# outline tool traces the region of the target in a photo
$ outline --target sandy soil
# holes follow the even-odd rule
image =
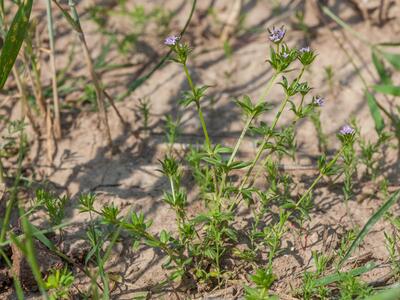
[[[151,229],[155,232],[162,228],[174,231],[170,209],[161,201],[163,190],[169,186],[158,171],[158,161],[165,153],[165,138],[163,134],[164,115],[182,115],[183,131],[176,148],[183,149],[188,142],[201,141],[201,128],[193,109],[183,109],[177,104],[182,91],[188,88],[179,66],[168,63],[140,88],[117,105],[127,125],[123,127],[114,111],[108,109],[113,139],[121,152],[113,157],[108,153],[105,135],[98,125],[97,115],[89,111],[62,110],[63,138],[58,144],[57,153],[52,166],[47,162],[43,143],[32,141],[30,162],[34,177],[59,193],[65,193],[71,197],[65,219],[73,224],[66,231],[63,249],[71,256],[84,249],[84,231],[88,215],[78,213],[76,207],[78,195],[91,191],[98,195],[97,207],[113,202],[125,212],[140,211],[155,222]],[[245,94],[257,99],[271,74],[271,69],[265,61],[269,48],[265,31],[267,27],[284,24],[288,29],[288,44],[302,46],[309,45],[318,52],[317,61],[305,76],[315,89],[312,93],[325,96],[327,102],[322,111],[322,125],[329,138],[330,150],[338,146],[335,133],[353,115],[359,122],[363,136],[375,138],[374,127],[363,92],[363,87],[352,66],[326,27],[313,27],[313,39],[306,41],[302,32],[293,29],[294,13],[298,8],[299,1],[282,1],[282,12],[273,14],[271,1],[247,1],[244,10],[246,14],[244,25],[247,30],[232,39],[233,55],[226,59],[219,37],[220,27],[210,25],[211,17],[205,15],[209,1],[200,1],[193,20],[185,39],[194,45],[194,54],[188,65],[197,83],[212,85],[204,106],[213,142],[232,144],[242,128],[241,116],[232,99]],[[291,229],[285,238],[282,252],[275,261],[275,271],[279,279],[272,289],[283,297],[301,285],[301,272],[312,267],[311,250],[336,249],[341,236],[354,224],[362,227],[383,199],[371,189],[360,186],[357,201],[350,201],[351,218],[347,217],[340,186],[328,186],[317,189],[315,196],[316,206],[307,225],[307,241],[299,240],[296,228]],[[152,288],[166,277],[161,267],[163,255],[148,248],[133,251],[128,240],[124,239],[115,246],[109,267],[112,272],[122,275],[124,281],[113,291],[113,299],[130,299],[140,291],[153,291],[153,296],[171,300],[176,296],[171,292],[159,294]],[[139,62],[138,66],[106,72],[102,77],[113,97],[125,90],[128,83],[140,73],[142,64],[154,64],[167,50],[155,34],[151,34],[154,28],[147,28],[148,35],[141,37],[136,51],[124,58],[119,58],[114,50],[108,56],[109,63]],[[400,35],[399,19],[392,19],[380,26],[363,21],[360,13],[344,1],[330,1],[334,11],[353,26],[356,31],[373,43],[391,41]],[[314,165],[318,151],[316,134],[311,122],[300,122],[297,131],[299,154],[294,162],[289,162],[298,181],[306,186],[316,174],[315,170],[303,170],[295,167]],[[366,260],[386,264],[387,252],[384,245],[383,231],[389,225],[385,222],[379,222],[353,257],[367,257]],[[178,13],[173,20],[172,33],[179,32],[190,9],[189,1],[180,0],[156,1],[135,0],[148,8],[160,5]],[[356,60],[369,83],[377,79],[370,62],[370,49],[350,36],[351,44],[345,43],[347,49],[356,49],[363,61]],[[61,36],[57,41],[57,50],[62,54],[57,64],[61,68],[67,64],[67,48],[73,41],[65,23],[57,13],[57,25]],[[139,98],[149,98],[152,104],[151,131],[148,136],[140,131],[137,103]],[[92,22],[84,18],[83,26],[94,56],[98,55],[106,41]],[[398,182],[394,156],[389,152],[385,159],[386,174],[393,183]],[[70,76],[82,76],[88,80],[83,63],[78,56],[71,65]],[[331,94],[324,75],[326,66],[333,66],[335,87]],[[110,17],[109,25],[114,29],[122,31],[131,26],[117,17]],[[383,267],[367,274],[367,281],[377,280],[389,271]],[[246,157],[254,153],[255,145],[249,137],[240,155]],[[232,283],[233,289],[228,289],[219,297],[240,293],[243,282]],[[227,14],[229,2],[220,0],[215,4],[222,17]],[[276,85],[268,101],[276,105],[281,97],[280,89]],[[73,92],[62,101],[73,103],[79,94]],[[286,113],[278,125],[282,127],[290,121],[290,113]],[[195,200],[196,192],[189,183],[190,199]],[[35,223],[40,226],[42,222],[39,213],[33,216]],[[199,204],[192,200],[190,210],[199,210]],[[43,15],[42,7],[36,6],[35,16]],[[16,117],[19,113],[18,103],[11,110]],[[45,80],[50,81],[49,74],[44,74]],[[353,265],[364,264],[355,259]],[[397,11],[390,11],[392,17]]]

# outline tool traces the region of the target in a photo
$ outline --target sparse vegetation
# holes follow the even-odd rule
[[[326,16],[317,27],[325,26],[327,34],[307,24],[307,12],[284,1],[237,1],[229,15],[212,0],[208,6],[195,0],[179,5],[173,0],[157,3],[123,0],[91,5],[72,0],[67,2],[26,0],[5,2],[0,0],[0,91],[1,99],[0,131],[0,299],[175,299],[224,298],[255,300],[274,299],[399,299],[400,261],[399,167],[400,121],[398,74],[400,67],[399,43],[382,41],[368,32],[366,37],[358,31],[367,21],[353,22],[356,30],[320,2],[319,11]],[[344,55],[337,59],[317,42],[323,34],[331,35],[329,47]],[[358,65],[366,59],[352,45],[355,40],[366,48],[371,57],[362,70]],[[252,25],[259,16],[253,10],[269,14],[275,25],[261,31],[269,20]],[[358,108],[343,98],[344,91],[360,91]],[[365,19],[369,10],[350,5],[343,8]],[[276,19],[284,13],[296,20],[293,30]],[[254,49],[259,31],[262,35],[263,59]],[[380,16],[380,31],[384,36],[384,20],[390,24],[392,19]],[[292,38],[296,29],[302,38]],[[328,19],[338,25],[334,30]],[[357,114],[365,106],[367,113]]]

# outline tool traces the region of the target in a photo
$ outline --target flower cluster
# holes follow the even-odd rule
[[[342,127],[339,132],[342,135],[353,135],[355,133],[355,129],[348,125],[346,125]]]
[[[313,101],[314,104],[318,106],[323,106],[325,101],[325,99],[320,96],[316,96]]]
[[[307,46],[308,47],[303,47],[300,49],[299,50],[299,60],[304,66],[309,65],[313,62],[316,56],[316,54]]]
[[[165,45],[170,46],[175,46],[178,41],[179,41],[180,38],[181,37],[172,35],[165,38],[164,43]]]
[[[304,47],[299,50],[299,51],[301,54],[306,53],[311,51],[310,47],[306,46],[308,47]]]
[[[356,130],[352,127],[349,125],[344,125],[339,131],[338,135],[337,135],[343,146],[350,147],[350,149],[352,148],[355,140],[356,134]]]
[[[180,36],[172,35],[170,35],[164,39],[164,44],[170,47],[170,48],[174,53],[175,54],[170,57],[170,60],[174,61],[181,64],[186,64],[187,59],[191,51],[191,49],[188,44],[180,42],[181,38]]]
[[[274,26],[272,30],[268,29],[269,33],[269,39],[274,43],[280,43],[283,39],[285,35],[286,31],[283,26],[280,28],[275,28]]]

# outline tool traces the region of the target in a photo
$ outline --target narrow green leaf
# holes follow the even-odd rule
[[[29,26],[29,20],[32,8],[32,4],[33,0],[27,0],[22,2],[15,16],[7,33],[5,38],[4,43],[0,57],[0,90],[2,89],[15,62]]]
[[[375,124],[375,128],[378,134],[380,134],[384,128],[384,121],[381,115],[380,110],[377,104],[377,101],[373,94],[372,94],[368,91],[366,91],[366,96],[368,105]]]
[[[400,286],[398,286],[398,287],[390,289],[388,289],[374,295],[368,297],[363,300],[399,300],[400,298]]]
[[[381,53],[384,57],[396,70],[400,70],[400,54],[391,53],[385,52],[382,51]]]
[[[37,228],[31,223],[28,220],[28,225],[31,231],[33,236],[35,237],[41,242],[49,249],[51,250],[55,250],[56,248],[52,242]]]
[[[372,60],[376,70],[380,78],[380,82],[385,83],[383,84],[388,84],[392,83],[391,77],[390,76],[386,70],[384,65],[382,61],[378,56],[375,50],[373,50],[372,53]]]
[[[81,33],[82,33],[82,30],[80,25],[78,21],[77,23],[72,16],[57,2],[59,1],[54,0],[53,1],[56,5],[61,11],[67,21],[76,32]]]
[[[377,92],[379,93],[386,94],[396,96],[400,96],[400,86],[396,86],[389,84],[383,84],[381,85],[376,85],[372,88]]]
[[[336,273],[328,275],[315,281],[315,287],[325,286],[326,285],[339,281],[348,275],[354,276],[358,276],[367,272],[375,268],[376,264],[371,262],[369,263],[368,263],[364,266],[353,269],[347,272],[340,273]]]
[[[90,259],[94,256],[96,251],[99,248],[96,246],[94,247],[92,247],[90,251],[88,253],[85,258],[85,265],[86,267]]]
[[[367,222],[362,229],[353,242],[350,246],[346,253],[339,263],[339,267],[342,266],[359,244],[363,241],[365,237],[373,226],[378,222],[394,203],[396,203],[398,199],[400,194],[400,190],[399,190],[393,194],[372,216]]]

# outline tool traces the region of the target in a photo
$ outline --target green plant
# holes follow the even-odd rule
[[[233,148],[212,143],[203,110],[203,100],[206,96],[208,86],[197,86],[192,79],[189,68],[191,48],[178,37],[170,36],[164,41],[173,51],[172,61],[181,65],[190,89],[184,93],[180,102],[185,108],[191,106],[196,110],[204,137],[204,144],[197,148],[192,147],[186,158],[190,166],[192,174],[201,191],[199,198],[204,201],[204,210],[189,218],[187,212],[188,201],[186,189],[182,181],[183,173],[179,159],[170,151],[161,162],[161,171],[169,183],[169,190],[164,193],[164,201],[174,211],[177,231],[177,235],[162,229],[157,235],[150,232],[151,221],[146,221],[143,214],[133,212],[126,218],[120,216],[119,209],[113,206],[106,206],[101,211],[95,208],[93,195],[82,195],[80,199],[82,212],[89,212],[91,219],[90,234],[91,252],[98,261],[103,261],[97,245],[107,239],[107,229],[95,224],[93,214],[98,216],[103,224],[126,231],[133,238],[133,244],[137,247],[142,243],[161,250],[166,254],[167,258],[163,266],[170,271],[167,281],[194,278],[196,282],[210,286],[221,285],[232,276],[225,263],[226,259],[233,256],[238,257],[246,261],[253,261],[259,251],[265,251],[269,254],[265,266],[257,269],[252,279],[257,288],[247,288],[247,299],[266,299],[270,296],[268,290],[274,279],[272,264],[274,259],[280,251],[282,238],[286,232],[289,219],[300,224],[307,218],[312,207],[312,191],[323,177],[334,174],[333,170],[338,168],[339,159],[355,139],[354,130],[342,130],[339,135],[343,145],[329,161],[325,158],[320,164],[320,173],[308,189],[297,198],[289,193],[294,183],[288,175],[277,172],[277,163],[285,156],[292,158],[296,150],[295,135],[295,126],[299,120],[308,117],[321,103],[313,98],[307,101],[306,97],[311,88],[307,82],[300,81],[304,72],[315,59],[315,53],[308,48],[297,49],[288,47],[283,41],[286,30],[273,28],[270,32],[270,39],[273,44],[268,62],[275,71],[256,104],[247,95],[236,101],[245,116],[245,123],[242,132]],[[238,207],[244,205],[252,208],[254,222],[250,231],[251,247],[244,251],[234,250],[238,242],[238,235],[243,229],[233,227]],[[271,110],[271,106],[264,102],[277,78],[283,74],[281,83],[283,98],[275,117],[270,125],[263,122],[257,123],[257,118]],[[257,152],[254,158],[243,161],[236,157],[245,135],[249,132],[259,139]],[[291,126],[280,129],[277,124],[281,116],[289,106],[294,116]],[[177,124],[168,116],[167,121],[167,137],[171,148],[176,139]],[[273,201],[280,206],[279,217],[276,221],[265,223],[265,217],[270,211],[270,205]],[[269,183],[267,190],[257,188],[253,181],[261,171],[267,176]],[[299,73],[292,80],[288,75],[291,65],[296,63],[301,65]],[[233,182],[229,176],[232,171],[245,173],[238,183]],[[321,273],[327,262],[315,254],[316,262]],[[252,171],[259,166],[257,173]]]
[[[34,202],[24,203],[19,188],[30,189],[35,182],[25,172],[23,163],[29,148],[24,119],[17,122],[9,120],[7,115],[0,117],[7,125],[0,149],[0,180],[8,200],[1,221],[0,256],[10,271],[18,300],[25,297],[20,280],[12,267],[13,263],[6,250],[9,245],[17,248],[26,259],[43,299],[69,299],[77,296],[86,299],[113,299],[113,283],[123,283],[120,275],[114,275],[109,266],[112,251],[118,242],[130,242],[134,251],[140,251],[146,246],[162,252],[165,279],[157,284],[157,288],[170,287],[179,299],[180,287],[187,289],[184,297],[190,297],[192,292],[206,292],[222,288],[241,279],[241,272],[250,279],[244,288],[245,299],[280,299],[279,290],[275,289],[278,278],[273,263],[290,249],[289,234],[299,238],[303,250],[311,249],[307,242],[317,187],[327,179],[331,189],[338,179],[343,191],[346,206],[356,192],[360,182],[357,176],[359,161],[365,166],[365,178],[374,180],[384,175],[379,160],[391,136],[390,129],[394,129],[394,136],[400,137],[398,114],[395,110],[389,112],[374,93],[398,97],[400,93],[388,69],[399,70],[398,54],[385,52],[385,45],[373,45],[364,40],[371,47],[373,63],[379,76],[378,84],[368,85],[348,51],[343,48],[363,82],[365,94],[378,137],[376,141],[363,138],[354,121],[340,129],[337,135],[341,145],[334,151],[329,150],[321,119],[323,97],[309,95],[313,88],[303,75],[310,73],[317,54],[310,47],[296,48],[285,43],[286,28],[269,28],[270,51],[266,61],[272,74],[257,100],[245,94],[234,100],[245,120],[234,144],[223,145],[208,122],[208,112],[213,110],[219,94],[209,95],[210,85],[198,85],[193,74],[193,49],[186,41],[184,34],[197,4],[194,0],[187,22],[180,34],[167,37],[164,42],[167,52],[150,70],[130,83],[118,98],[123,99],[147,80],[167,61],[178,64],[189,86],[177,100],[181,110],[193,110],[202,139],[191,142],[185,155],[173,150],[182,127],[180,117],[166,116],[165,129],[168,148],[160,163],[161,181],[167,186],[162,193],[162,200],[171,213],[170,220],[175,228],[156,230],[144,213],[135,211],[123,212],[123,207],[96,201],[96,194],[80,194],[78,208],[84,221],[82,227],[84,243],[88,248],[79,262],[65,254],[63,244],[53,242],[46,234],[55,232],[62,238],[64,228],[71,224],[65,220],[66,208],[74,201],[63,194],[58,195],[44,188],[36,189]],[[149,11],[145,5],[129,6],[126,0],[117,0],[115,9],[110,10],[97,6],[90,7],[88,15],[97,25],[107,41],[96,59],[92,59],[74,1],[68,0],[70,12],[55,0],[46,2],[52,86],[43,86],[41,79],[41,38],[34,36],[38,30],[35,23],[28,24],[32,0],[13,1],[9,12],[17,12],[8,30],[4,1],[0,0],[1,33],[5,38],[5,44],[0,56],[0,85],[1,89],[12,69],[25,114],[33,129],[46,134],[50,163],[55,152],[55,137],[61,137],[59,127],[60,109],[57,99],[79,89],[83,92],[80,101],[87,101],[98,111],[102,122],[107,127],[106,98],[122,120],[101,79],[101,74],[122,65],[107,63],[112,52],[124,61],[146,32],[149,24],[156,25],[155,36],[164,35],[168,30],[173,13],[161,6]],[[400,191],[392,192],[391,181],[385,179],[373,183],[381,185],[378,190],[387,198],[360,230],[354,226],[342,238],[334,255],[329,251],[312,251],[312,267],[301,271],[302,286],[294,291],[296,297],[304,299],[362,299],[366,297],[387,297],[392,300],[397,288],[380,293],[358,277],[379,266],[374,262],[355,267],[347,263],[350,257],[374,225],[386,215],[392,226],[391,232],[385,231],[386,245],[394,278],[399,279],[399,219],[388,212],[398,200]],[[78,37],[91,79],[91,85],[82,77],[69,79],[69,66],[57,74],[55,64],[55,32],[51,3],[55,4]],[[286,169],[286,161],[297,161],[298,145],[296,135],[299,122],[308,118],[316,128],[320,153],[314,178],[306,187]],[[38,242],[66,262],[63,269],[52,269],[45,275],[36,256]],[[149,119],[153,116],[149,98],[140,98],[136,106],[143,130],[150,132]],[[129,17],[133,31],[121,32],[109,26],[107,17],[114,15]],[[72,286],[78,274],[87,276],[89,283],[83,290],[74,285],[79,295],[73,294]],[[34,226],[29,220],[38,209],[48,214],[43,223]],[[311,34],[302,13],[296,13],[298,27],[307,37]],[[333,69],[329,65],[324,71],[332,95],[335,90]],[[253,155],[244,150],[247,137],[255,143],[256,149]],[[223,49],[227,60],[232,58],[233,46],[226,40]],[[235,30],[240,34],[243,30],[246,12],[241,14]],[[12,231],[14,209],[22,234]],[[143,298],[153,297],[156,287],[137,295]],[[68,66],[78,54],[73,49],[68,54]],[[219,23],[216,12],[211,6],[207,12]],[[110,130],[106,127],[108,143],[112,143]],[[20,63],[13,67],[21,48]],[[338,23],[348,29],[347,25],[330,14]],[[274,8],[281,7],[279,1],[273,1]],[[8,158],[12,163],[1,164]],[[271,91],[276,92],[272,102]],[[67,110],[72,104],[63,104]],[[53,96],[53,103],[46,103]],[[392,128],[387,127],[388,118]]]
[[[356,171],[356,167],[357,163],[355,149],[354,150],[355,137],[356,131],[352,128],[348,126],[342,127],[341,133],[348,132],[352,135],[340,135],[339,137],[341,141],[343,146],[342,157],[343,162],[344,182],[343,190],[344,194],[344,199],[347,205],[348,200],[352,197],[354,181],[354,176],[353,176]]]
[[[169,149],[169,153],[171,153],[173,147],[180,133],[180,121],[181,123],[180,117],[178,117],[174,120],[172,116],[167,114],[166,119],[166,123],[165,127],[166,137],[168,144]]]
[[[391,139],[392,135],[386,132],[382,132],[378,137],[378,140],[375,142],[367,141],[363,138],[360,138],[359,143],[360,149],[361,147],[360,158],[361,162],[365,165],[366,169],[365,171],[365,175],[373,180],[376,179],[379,174],[379,159],[378,161],[380,151],[383,146]]]
[[[73,274],[65,267],[62,269],[53,269],[50,273],[45,280],[45,286],[49,293],[49,297],[51,300],[70,299],[71,295],[70,292],[74,279]]]
[[[371,295],[372,293],[372,288],[367,286],[367,285],[357,278],[353,276],[349,275],[346,275],[342,280],[339,287],[340,289],[340,299],[346,300],[355,299],[363,299],[367,296]]]
[[[48,214],[52,225],[60,225],[64,218],[64,214],[65,206],[68,200],[66,196],[57,197],[53,194],[48,192],[43,189],[38,189],[36,192],[36,198],[37,206],[43,206]]]
[[[268,270],[258,269],[255,274],[251,276],[251,280],[256,286],[256,288],[245,287],[245,299],[248,300],[268,300],[266,299],[273,300],[278,299],[278,297],[273,295],[269,295],[268,291],[272,284],[277,278]]]
[[[150,103],[150,99],[146,98],[144,99],[139,99],[139,102],[137,106],[138,110],[140,111],[142,124],[143,124],[142,127],[144,131],[148,131],[149,127],[149,121],[151,105]]]
[[[318,142],[318,147],[320,152],[325,153],[328,149],[327,137],[322,128],[322,126],[320,116],[321,113],[319,109],[315,109],[310,115],[310,119],[314,126],[317,132]],[[318,104],[317,105],[321,106],[324,104],[324,100],[322,97],[318,96],[314,98],[314,102]]]

